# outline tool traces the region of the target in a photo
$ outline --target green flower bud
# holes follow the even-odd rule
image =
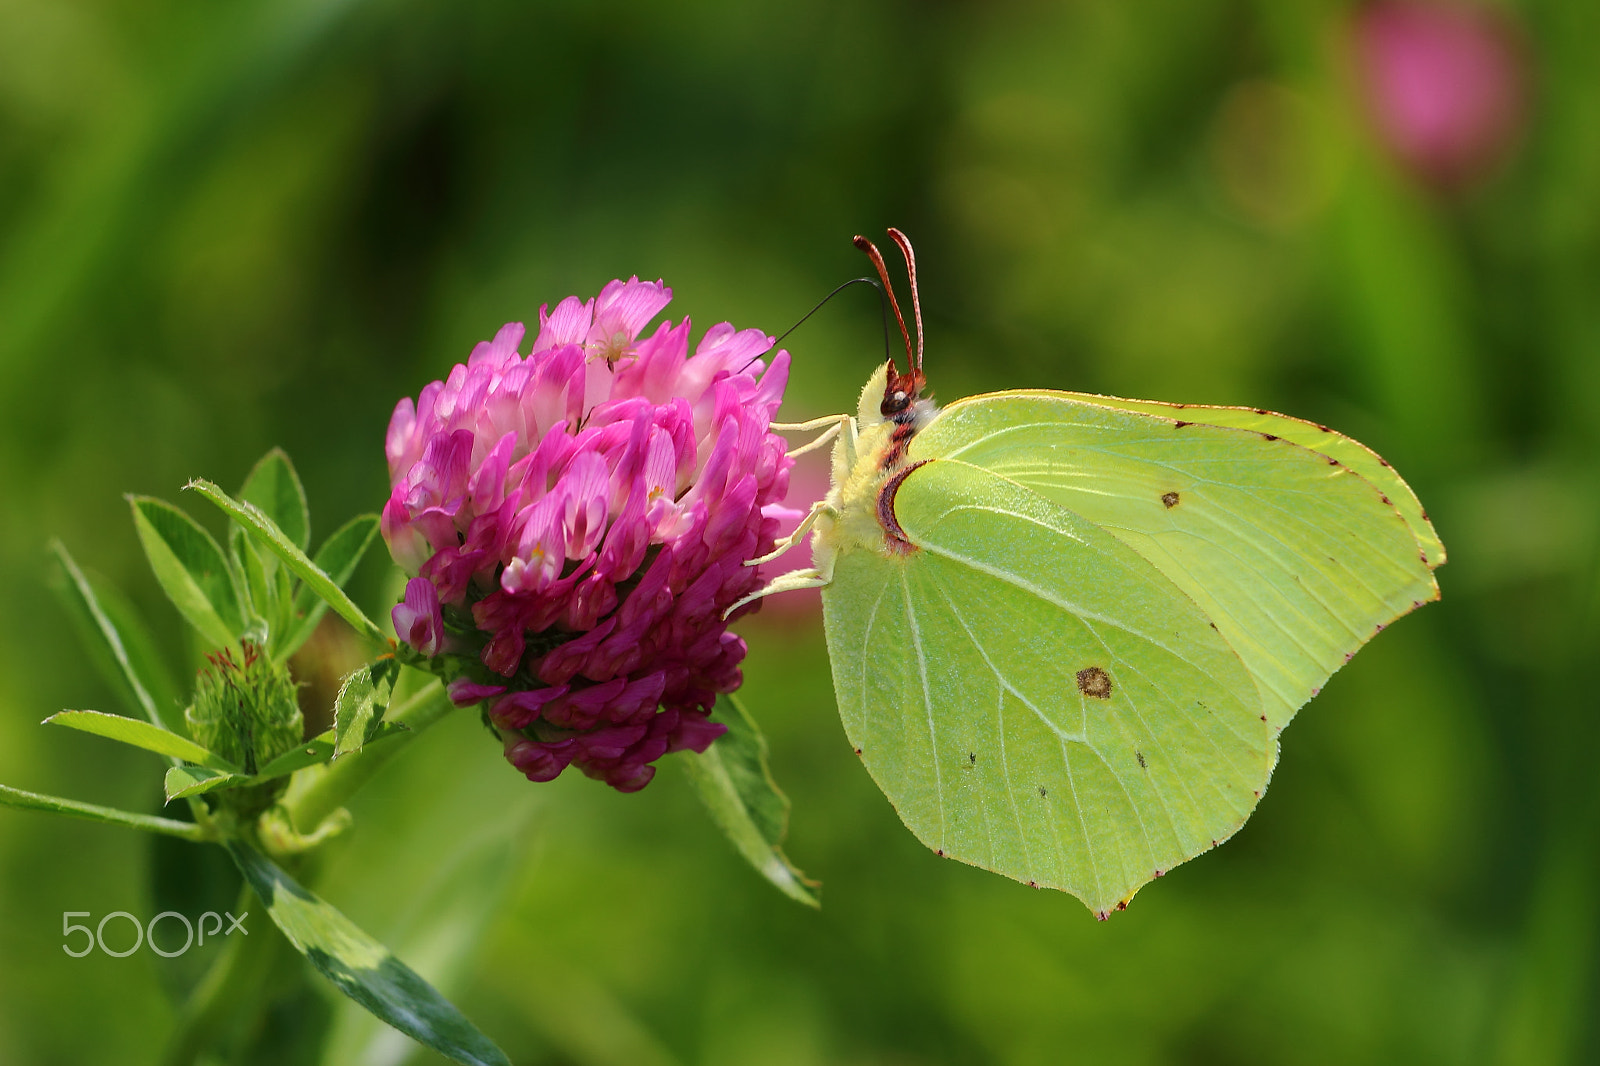
[[[199,671],[195,698],[185,715],[193,740],[240,767],[246,773],[253,774],[277,756],[297,746],[303,739],[303,721],[296,697],[296,688],[285,665],[276,663],[249,640],[241,642],[243,664],[236,662],[231,647],[206,655],[212,666]]]

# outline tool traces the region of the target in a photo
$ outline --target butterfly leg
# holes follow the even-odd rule
[[[792,533],[776,542],[773,550],[763,556],[745,561],[744,566],[757,566],[780,557],[797,544],[809,531],[819,516],[830,510],[826,500],[820,500],[813,503],[808,513]]]
[[[853,416],[842,414],[835,414],[821,417],[798,423],[788,423],[772,422],[769,427],[776,432],[807,432],[818,429],[834,427],[848,418],[853,420]]]
[[[786,573],[776,577],[761,589],[744,597],[735,603],[724,612],[723,619],[727,618],[735,611],[746,604],[776,593],[825,586],[831,582],[829,578],[813,567]]]
[[[822,433],[812,440],[788,452],[788,457],[792,458],[820,448],[834,439],[844,427],[849,429],[853,453],[854,433],[854,417],[842,414],[822,417],[801,423],[773,423],[771,429],[780,432],[805,432],[824,428]]]

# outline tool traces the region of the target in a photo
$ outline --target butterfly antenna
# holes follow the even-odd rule
[[[837,286],[824,297],[792,326],[774,340],[769,349],[777,347],[785,339],[843,290],[855,284],[867,284],[879,290],[880,302],[882,302],[883,292],[880,284],[877,280],[867,277],[858,277],[846,281]],[[887,308],[885,308],[885,332],[887,338]]]
[[[910,241],[902,231],[892,227],[887,230],[889,235],[899,247],[905,260],[911,293],[916,331],[916,358],[912,368],[920,373],[922,369],[924,346],[924,336],[916,269],[915,255]]]
[[[909,369],[913,369],[913,350],[906,324],[887,273],[885,261],[876,246],[864,236],[858,235],[852,239],[855,246],[869,256],[879,275],[902,334]],[[892,356],[889,361],[893,364]]]
[[[888,316],[888,302],[884,298],[883,290],[879,281],[868,277],[857,277],[842,283],[834,288],[803,316],[780,335],[770,342],[767,348],[754,356],[740,368],[740,373],[754,362],[777,348],[783,341],[843,290],[855,284],[867,284],[878,290],[884,318],[885,349],[888,350],[889,337]]]

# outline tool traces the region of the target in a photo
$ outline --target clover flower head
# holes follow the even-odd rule
[[[773,548],[792,461],[769,424],[786,387],[789,355],[781,350],[764,362],[773,338],[724,323],[711,328],[689,355],[690,321],[665,322],[646,337],[643,330],[672,298],[663,283],[611,281],[592,301],[569,297],[550,310],[544,306],[530,355],[519,354],[524,325],[509,323],[446,377],[396,405],[386,447],[393,489],[380,525],[395,560],[413,577],[393,615],[396,631],[414,655],[445,677],[457,704],[483,703],[512,763],[532,780],[551,780],[571,764],[625,792],[645,787],[663,753],[687,748],[702,752],[725,728],[707,719],[716,695],[737,689],[746,645],[726,628],[722,613],[761,584],[757,568],[743,565]]]

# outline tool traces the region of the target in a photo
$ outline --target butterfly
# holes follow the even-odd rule
[[[827,643],[840,716],[855,752],[912,832],[938,854],[1079,897],[1100,919],[1125,906],[1141,886],[1233,835],[1255,809],[1273,772],[1281,729],[1359,648],[1396,618],[1440,596],[1433,572],[1446,553],[1415,493],[1378,454],[1329,428],[1260,409],[1172,404],[1049,390],[1018,390],[977,395],[939,408],[923,396],[922,327],[912,244],[893,228],[910,280],[917,339],[914,350],[881,255],[869,240],[854,238],[876,265],[905,341],[907,371],[887,359],[862,389],[857,413],[774,428],[824,431],[792,454],[833,443],[832,488],[766,562],[811,533],[813,566],[773,578],[757,595],[821,586]]]

